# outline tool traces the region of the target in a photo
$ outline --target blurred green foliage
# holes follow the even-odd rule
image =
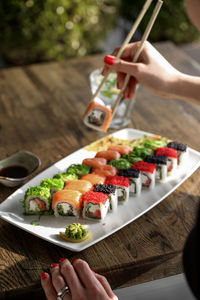
[[[130,0],[0,0],[0,51],[9,63],[20,64],[50,60],[54,59],[59,60],[67,57],[80,56],[97,52],[100,44],[105,38],[109,30],[115,26],[116,19],[119,15],[133,22],[137,16],[145,0],[136,1]],[[151,41],[166,40],[171,40],[177,43],[183,43],[195,40],[199,38],[199,34],[187,17],[184,6],[184,0],[164,0],[164,3],[150,36]],[[152,12],[154,5],[150,5],[152,6],[139,27],[140,31],[143,32]]]
[[[105,38],[107,32],[113,25],[116,17],[119,0],[1,0],[0,5],[0,51],[7,60],[12,63],[19,64],[57,59],[58,60],[66,57],[81,56],[98,50],[99,42]]]
[[[170,40],[177,44],[191,42],[195,40],[200,40],[200,35],[199,31],[195,28],[189,19],[185,7],[184,0],[163,0],[164,2],[151,32],[150,36],[150,40],[153,42],[168,40]],[[122,1],[119,9],[122,16],[132,22],[138,14],[146,0],[139,1],[127,0]],[[142,33],[145,29],[148,21],[150,17],[155,6],[155,0],[153,5],[151,5],[143,20],[139,28]]]

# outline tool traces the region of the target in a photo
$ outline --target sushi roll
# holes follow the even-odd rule
[[[109,126],[112,116],[112,110],[104,105],[103,104],[100,104],[94,101],[92,101],[89,105],[84,115],[84,119],[83,120],[84,122],[87,126],[100,131],[106,132]]]
[[[52,207],[55,216],[72,216],[79,217],[81,213],[82,201],[82,195],[79,191],[73,190],[60,190],[54,194],[52,202]]]
[[[80,179],[82,180],[86,180],[91,182],[93,184],[91,185],[98,184],[102,184],[104,183],[106,178],[104,177],[106,176],[102,176],[95,174],[88,174],[84,176]]]
[[[89,165],[85,164],[74,164],[70,165],[67,169],[66,173],[71,174],[75,174],[79,178],[85,175],[90,173],[91,167]]]
[[[96,168],[92,169],[92,173],[95,174],[99,175],[100,176],[105,176],[105,177],[109,176],[113,176],[117,174],[117,169],[113,166],[109,165],[105,165],[100,168]]]
[[[43,179],[40,184],[40,186],[49,188],[52,195],[53,197],[53,194],[59,190],[63,189],[64,187],[64,181],[61,179],[53,178],[55,179],[48,178],[47,179]]]
[[[124,155],[129,153],[133,150],[128,146],[116,145],[112,145],[108,147],[108,150],[111,150],[119,152],[121,155]]]
[[[106,194],[99,192],[88,191],[83,197],[83,218],[90,219],[95,220],[93,219],[99,220],[103,220],[107,214],[109,207],[109,196]]]
[[[177,160],[178,165],[181,165],[185,160],[188,154],[188,149],[186,144],[184,144],[176,142],[171,142],[167,144],[167,147],[170,148],[175,149],[177,152],[178,157]]]
[[[78,176],[74,173],[70,173],[64,172],[66,173],[59,173],[54,175],[53,178],[54,180],[54,178],[57,179],[62,179],[65,184],[67,181],[74,180],[78,179]]]
[[[101,151],[97,152],[95,157],[99,157],[104,158],[107,160],[118,159],[121,157],[120,153],[117,151],[112,150],[109,150],[105,151]]]
[[[109,197],[109,210],[113,212],[115,212],[117,209],[117,189],[115,185],[111,184],[96,184],[95,183],[93,192],[101,192],[107,194]]]
[[[119,176],[115,175],[117,176],[110,176],[106,178],[105,184],[112,184],[116,186],[117,188],[117,192],[118,204],[124,204],[128,202],[129,196],[129,178],[123,176]]]
[[[82,194],[84,194],[90,190],[91,190],[92,186],[92,183],[86,180],[75,180],[67,182],[64,188],[64,190],[74,190],[78,191]]]
[[[174,149],[166,147],[160,147],[162,148],[157,148],[155,151],[155,155],[158,156],[158,155],[162,155],[167,157],[167,173],[168,177],[170,175],[176,170],[177,166],[177,157],[178,159],[177,151]]]
[[[156,180],[159,182],[164,182],[167,176],[167,157],[162,155],[157,155],[159,156],[154,155],[150,155],[145,158],[145,162],[152,163],[156,165]]]
[[[156,169],[156,165],[154,164],[142,161],[141,161],[134,163],[132,166],[132,168],[134,168],[138,169],[141,173],[142,188],[143,187],[147,187],[145,188],[153,189],[155,185],[155,179]]]
[[[50,189],[46,187],[36,186],[34,187],[29,187],[25,194],[24,201],[24,208],[25,214],[29,215],[38,214],[44,214],[44,213],[49,211],[50,209],[52,196],[51,195]]]
[[[134,168],[129,168],[127,169],[121,169],[118,174],[120,176],[128,177],[129,179],[130,184],[129,188],[129,192],[131,196],[139,196],[141,193],[142,184],[141,179],[141,175],[139,170]]]
[[[93,168],[100,168],[106,164],[107,164],[107,160],[104,158],[98,158],[94,157],[96,158],[87,158],[83,160],[82,164],[84,165],[88,165]]]
[[[114,159],[109,161],[109,165],[111,165],[117,168],[118,169],[126,169],[131,168],[132,163],[128,161],[128,160],[124,158],[119,158],[121,159]]]

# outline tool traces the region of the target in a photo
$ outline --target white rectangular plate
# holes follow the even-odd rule
[[[10,223],[40,238],[64,248],[77,252],[81,251],[107,237],[136,219],[158,204],[171,193],[189,177],[200,165],[200,153],[190,148],[187,160],[182,168],[181,166],[174,175],[168,178],[165,183],[157,184],[153,190],[142,190],[141,196],[135,197],[130,197],[127,204],[119,206],[116,214],[109,213],[102,222],[89,221],[72,217],[66,217],[42,216],[37,227],[30,224],[32,221],[37,219],[37,216],[24,216],[22,203],[24,196],[24,194],[28,187],[39,185],[41,180],[45,178],[50,178],[56,173],[65,171],[67,167],[73,163],[81,163],[84,158],[95,157],[95,152],[88,151],[82,148],[57,162],[53,165],[35,177],[12,194],[0,205],[0,217]],[[74,222],[79,222],[85,225],[87,229],[92,230],[92,236],[88,239],[80,243],[71,243],[61,240],[59,236],[59,231],[64,232],[66,226]],[[116,132],[111,135],[118,138],[127,139],[140,138],[147,134],[149,136],[153,134],[128,128]]]

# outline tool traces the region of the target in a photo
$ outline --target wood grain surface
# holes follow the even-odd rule
[[[77,257],[85,259],[93,270],[106,276],[114,289],[177,274],[183,272],[182,263],[182,252],[185,241],[195,221],[200,191],[200,175],[198,170],[175,191],[157,206],[141,217],[114,234],[78,254],[51,244],[15,227],[0,219],[0,299],[45,299],[40,286],[40,274],[44,271],[48,271],[50,264],[58,261],[61,256],[70,259]],[[97,55],[88,57],[58,62],[47,63],[7,69],[0,71],[0,159],[4,158],[16,151],[22,149],[31,151],[40,157],[42,163],[34,176],[67,155],[105,135],[87,128],[82,121],[82,116],[91,96],[88,77],[91,71],[103,65],[103,55]],[[156,96],[144,87],[140,87],[137,94],[137,101],[133,111],[130,127],[159,134],[186,143],[191,147],[200,151],[199,137],[200,127],[200,106],[179,100],[167,99]],[[171,43],[167,42],[156,45],[160,52],[178,69],[189,74],[200,75],[200,66]],[[0,202],[4,201],[17,188],[7,188],[0,184]]]

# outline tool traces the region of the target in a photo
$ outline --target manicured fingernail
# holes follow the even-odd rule
[[[44,281],[46,279],[48,275],[46,274],[48,273],[43,272],[41,275],[41,277]]]
[[[54,268],[59,265],[56,263],[52,263],[50,267],[53,268]]]
[[[108,55],[104,57],[104,62],[107,64],[112,65],[114,62],[114,58],[110,56],[108,56]]]
[[[76,262],[77,260],[77,258],[73,258],[72,260],[72,264]]]
[[[59,261],[60,264],[62,262],[67,259],[64,258],[60,258]]]

